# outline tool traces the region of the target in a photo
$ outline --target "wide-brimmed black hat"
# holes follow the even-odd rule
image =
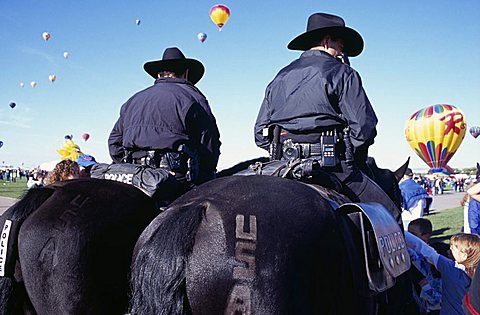
[[[165,49],[162,60],[152,61],[146,62],[144,65],[144,70],[154,78],[157,79],[158,73],[162,71],[172,71],[178,73],[182,73],[185,69],[189,69],[188,79],[192,84],[196,84],[202,77],[205,71],[203,64],[199,61],[194,59],[186,58],[179,48],[175,47]]]
[[[364,45],[363,39],[359,33],[353,29],[345,26],[344,20],[340,17],[325,13],[313,13],[308,19],[306,32],[293,39],[287,46],[289,50],[301,50],[303,51],[308,50],[319,43],[323,36],[330,35],[335,38],[341,38],[344,43],[344,53],[348,56],[354,57],[359,55],[362,52]]]

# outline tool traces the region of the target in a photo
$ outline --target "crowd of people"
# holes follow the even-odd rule
[[[399,184],[403,199],[402,210],[402,220],[405,231],[405,237],[413,267],[413,279],[416,293],[423,307],[422,314],[477,314],[478,309],[479,297],[478,293],[470,295],[469,290],[480,260],[480,182],[478,177],[467,190],[466,197],[462,202],[465,208],[465,223],[464,230],[450,237],[450,246],[440,242],[431,243],[430,238],[433,232],[432,222],[423,215],[429,214],[429,208],[433,200],[435,193],[428,190],[428,185],[417,176],[417,181],[413,180],[414,175],[411,169],[408,169]],[[457,192],[463,191],[465,180],[451,180],[451,190]],[[443,193],[443,189],[438,186],[438,191]],[[438,185],[440,180],[432,183]]]

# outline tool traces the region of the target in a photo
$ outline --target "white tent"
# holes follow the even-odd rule
[[[40,170],[47,171],[47,172],[52,171],[58,162],[60,162],[60,160],[52,160],[54,161],[46,162],[45,162],[39,165]]]

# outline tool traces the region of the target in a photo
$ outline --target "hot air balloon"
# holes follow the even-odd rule
[[[463,140],[466,132],[466,126],[464,114],[460,109],[452,105],[442,104],[437,104],[422,109],[414,113],[407,122],[405,128],[405,134],[407,142],[419,157],[431,168],[433,172],[440,172],[445,169],[447,163],[453,156]]]
[[[477,138],[480,134],[480,127],[478,126],[474,126],[472,127],[471,127],[469,131],[471,135],[475,138]]]
[[[38,84],[34,81],[31,81],[30,84],[32,88],[36,87],[37,85]]]
[[[9,105],[11,109],[12,107],[12,109],[16,107],[16,103],[15,102],[11,102]]]
[[[84,133],[82,136],[83,140],[86,141],[90,138],[90,135],[88,133]]]
[[[48,32],[43,32],[42,34],[42,38],[46,41],[48,41],[51,37],[50,33]]]
[[[4,141],[0,141],[0,149],[2,147],[4,143],[2,142]]]
[[[137,19],[136,22],[135,22],[137,26],[141,24],[141,20],[139,19]]]
[[[220,4],[216,5],[214,5],[210,10],[210,17],[215,24],[219,27],[219,31],[223,30],[222,29],[222,28],[229,18],[230,14],[230,11],[228,7],[224,5]]]
[[[206,40],[207,36],[207,34],[201,32],[197,34],[197,36],[198,40],[202,43]]]
[[[24,88],[22,87],[24,87],[24,83],[22,81],[20,84],[20,87]]]
[[[68,51],[64,51],[63,56],[65,59],[68,59],[70,53]]]
[[[49,80],[53,83],[56,79],[56,75],[52,74],[50,75],[49,76]]]

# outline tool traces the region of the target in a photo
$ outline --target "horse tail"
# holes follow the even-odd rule
[[[162,315],[173,314],[182,315],[191,314],[186,292],[186,266],[188,257],[193,247],[196,233],[205,214],[207,206],[203,204],[190,204],[181,206],[173,206],[156,218],[146,229],[142,234],[135,247],[132,265],[131,280],[132,294],[130,309],[130,314],[158,314]]]
[[[9,314],[15,306],[13,303],[17,292],[17,284],[14,278],[15,266],[18,259],[18,235],[20,227],[27,217],[38,208],[45,201],[53,194],[54,189],[50,188],[35,188],[27,191],[21,199],[7,210],[0,218],[0,220],[3,224],[1,233],[0,248],[0,254],[2,259],[0,261],[0,314]]]

